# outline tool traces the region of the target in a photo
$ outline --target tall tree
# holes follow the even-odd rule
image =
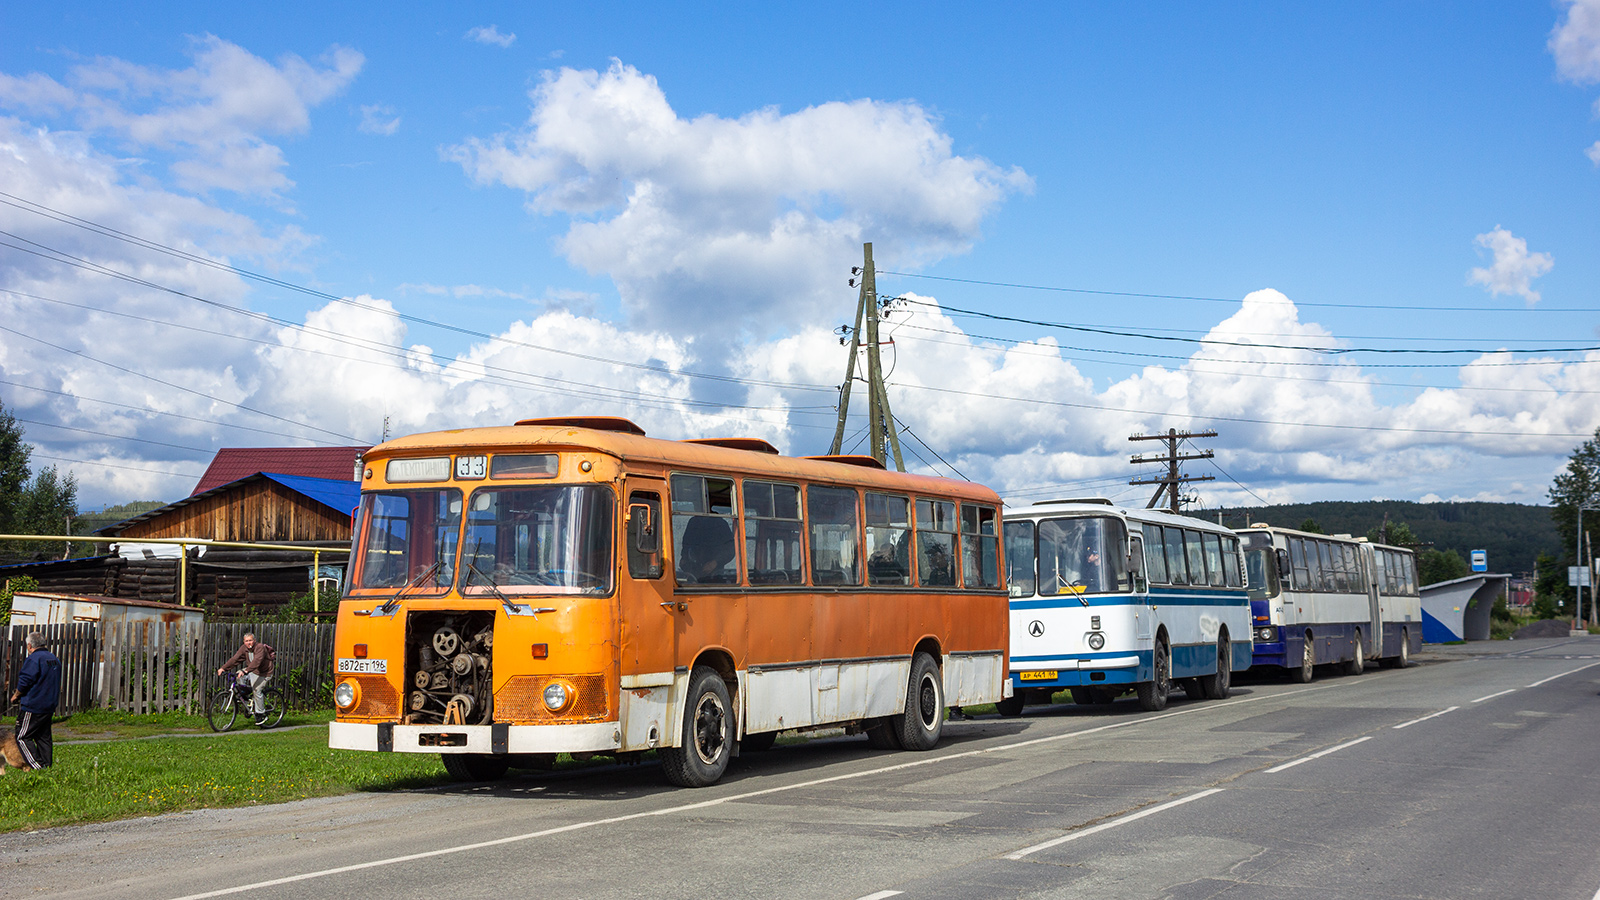
[[[0,533],[16,533],[23,493],[29,479],[29,464],[32,448],[22,441],[23,430],[12,414],[5,410],[4,405],[0,402]]]
[[[1578,509],[1582,507],[1597,509],[1593,514],[1585,516],[1585,530],[1600,528],[1600,521],[1592,521],[1600,515],[1600,427],[1593,438],[1585,442],[1574,450],[1564,472],[1556,475],[1549,490],[1552,507],[1551,515],[1560,531],[1564,542],[1564,550],[1571,554],[1576,548]]]
[[[71,518],[76,517],[77,486],[75,477],[69,473],[63,477],[53,465],[30,475],[29,466],[32,448],[22,440],[23,430],[12,415],[0,405],[0,534],[69,534]],[[37,557],[59,551],[60,544],[53,548],[47,543],[17,542],[0,548],[0,556],[15,558]]]

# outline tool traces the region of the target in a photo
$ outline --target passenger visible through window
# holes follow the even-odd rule
[[[678,474],[671,477],[672,524],[676,575],[678,584],[731,585],[738,582],[737,543],[735,538],[734,489],[732,480],[704,476]]]

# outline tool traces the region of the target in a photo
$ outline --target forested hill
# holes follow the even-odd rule
[[[1466,560],[1473,549],[1487,550],[1490,572],[1531,573],[1538,553],[1560,556],[1561,541],[1548,507],[1496,502],[1426,503],[1401,501],[1325,502],[1248,508],[1249,521],[1298,528],[1308,519],[1314,520],[1324,533],[1363,536],[1383,522],[1386,513],[1391,524],[1403,522],[1410,526],[1419,541],[1431,542],[1435,550],[1456,550]],[[1245,510],[1223,509],[1225,523],[1234,528],[1242,527]],[[1217,512],[1191,513],[1214,521]]]

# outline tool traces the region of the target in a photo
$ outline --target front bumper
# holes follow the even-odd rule
[[[448,725],[407,725],[336,722],[330,724],[328,745],[333,749],[420,753],[507,754],[601,752],[620,749],[620,730],[617,721],[566,725],[488,725],[470,726]],[[498,740],[495,731],[503,727],[503,737]]]

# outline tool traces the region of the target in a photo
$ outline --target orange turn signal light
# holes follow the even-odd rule
[[[544,643],[536,643],[532,645],[532,657],[536,659],[544,659],[548,658],[548,644]]]
[[[367,658],[368,654],[368,645],[364,643],[359,643],[354,645],[354,656],[357,658]]]

